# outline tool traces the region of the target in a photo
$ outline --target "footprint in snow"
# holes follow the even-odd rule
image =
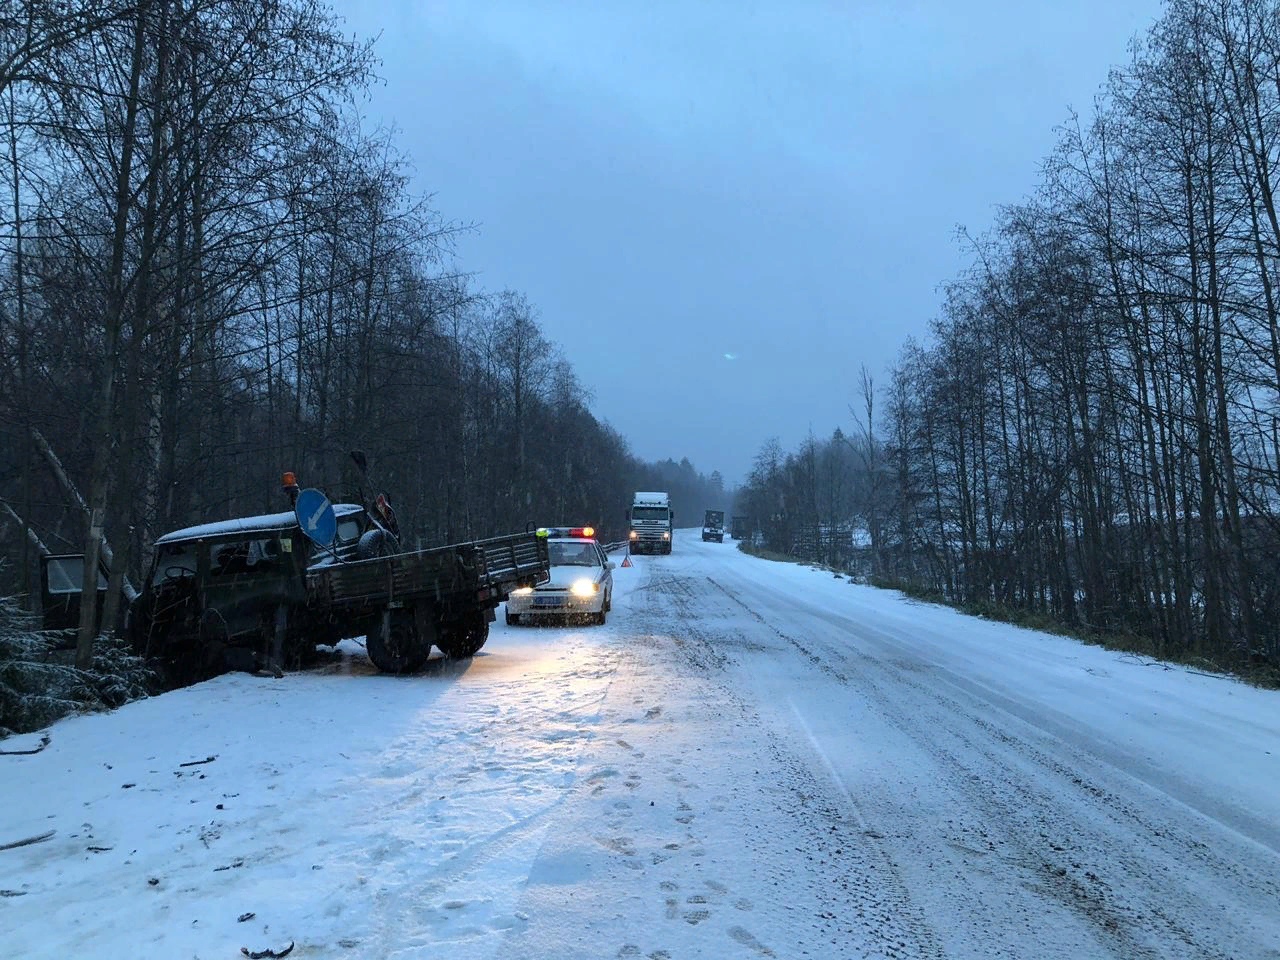
[[[733,926],[728,932],[731,938],[737,942],[749,948],[754,950],[764,956],[774,956],[773,951],[759,941],[748,931],[744,928],[739,926]]]

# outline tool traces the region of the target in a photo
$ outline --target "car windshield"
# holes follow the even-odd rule
[[[580,566],[591,567],[600,565],[599,555],[596,546],[589,542],[566,542],[550,541],[548,545],[551,565],[556,566]]]

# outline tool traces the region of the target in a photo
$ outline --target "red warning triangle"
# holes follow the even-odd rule
[[[633,565],[629,554],[627,554],[621,564],[621,567],[632,567]]]

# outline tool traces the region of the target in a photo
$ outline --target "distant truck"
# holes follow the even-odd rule
[[[704,516],[704,522],[702,530],[702,542],[714,541],[722,544],[724,535],[724,512],[717,510],[706,510]]]
[[[630,551],[634,553],[657,553],[670,554],[672,549],[674,517],[668,493],[639,491],[634,494],[632,505],[627,514]]]
[[[533,532],[412,551],[402,551],[383,497],[369,507],[345,503],[330,505],[319,491],[302,491],[331,511],[332,536],[318,543],[301,526],[315,523],[315,515],[300,509],[274,514],[237,518],[185,528],[161,536],[140,594],[127,611],[124,630],[135,652],[147,658],[173,686],[196,681],[230,669],[279,669],[284,665],[302,665],[315,656],[315,647],[365,635],[368,657],[381,672],[406,673],[422,668],[434,646],[448,657],[469,658],[485,644],[495,608],[515,589],[534,586],[549,579],[547,543]],[[43,557],[42,583],[46,609],[71,622],[69,600],[78,603],[81,556]]]
[[[743,515],[734,515],[731,519],[730,534],[732,539],[739,540],[749,539],[751,534],[749,516]]]

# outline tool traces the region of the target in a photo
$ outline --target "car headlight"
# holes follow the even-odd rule
[[[574,596],[584,598],[593,596],[596,592],[597,586],[594,581],[586,579],[580,579],[572,584],[571,591]]]
[[[513,596],[526,596],[531,595],[534,591],[532,587],[522,587],[515,590],[510,594]]]

